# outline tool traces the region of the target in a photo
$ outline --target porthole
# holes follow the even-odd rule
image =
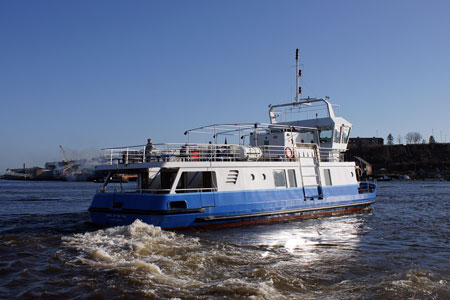
[[[354,177],[354,173],[352,172],[351,171],[351,176]]]
[[[262,175],[263,180],[266,180],[266,176],[267,175],[263,174]]]
[[[251,174],[251,179],[254,180],[255,180],[255,175],[253,174]]]

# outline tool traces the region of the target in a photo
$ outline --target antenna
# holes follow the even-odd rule
[[[298,79],[297,75],[298,71],[298,63],[299,49],[296,49],[296,70],[295,68],[296,76],[296,92],[295,101],[298,102]]]
[[[303,92],[302,91],[301,87],[299,87],[299,80],[302,75],[302,71],[300,70],[299,69],[299,63],[298,65],[299,57],[299,49],[296,49],[296,71],[295,69],[296,75],[296,93],[295,100],[297,103],[299,99],[299,95]]]

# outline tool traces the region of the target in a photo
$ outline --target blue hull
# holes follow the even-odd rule
[[[178,228],[216,226],[233,226],[256,223],[265,223],[304,217],[324,216],[361,210],[373,203],[376,193],[375,184],[356,185],[323,187],[322,197],[318,197],[317,188],[304,189],[298,188],[249,191],[173,194],[119,193],[99,193],[95,195],[89,210],[94,223],[102,226],[121,225],[128,225],[139,219],[146,223],[165,228]],[[359,193],[358,187],[364,188],[371,192]]]

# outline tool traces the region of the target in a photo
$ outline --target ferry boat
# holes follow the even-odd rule
[[[233,226],[258,223],[276,222],[289,219],[332,215],[365,210],[373,203],[376,195],[376,184],[360,180],[361,169],[353,162],[343,161],[352,125],[342,117],[337,117],[328,98],[299,98],[302,88],[297,88],[294,102],[269,106],[269,123],[215,124],[185,131],[187,142],[178,144],[172,143],[154,144],[151,151],[145,151],[145,145],[103,149],[104,162],[95,168],[107,174],[104,187],[95,194],[89,209],[93,222],[104,226],[127,225],[139,219],[146,223],[168,229],[216,226]],[[108,191],[108,180],[114,174],[137,175],[136,188]],[[297,84],[302,72],[296,67]],[[295,59],[298,67],[298,51]],[[195,136],[201,142],[194,142]]]

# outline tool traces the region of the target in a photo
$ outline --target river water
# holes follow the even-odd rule
[[[92,197],[99,184],[72,182],[28,182],[0,180],[0,298],[9,299],[209,299],[450,299],[450,182],[379,182],[377,201],[370,212],[268,225],[212,230],[165,231],[138,221],[129,226],[99,229],[91,223],[87,210]]]

